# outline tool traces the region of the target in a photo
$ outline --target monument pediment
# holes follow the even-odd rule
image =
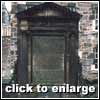
[[[80,19],[81,15],[76,12],[71,11],[65,7],[63,7],[55,3],[51,2],[47,2],[42,4],[34,6],[33,7],[26,10],[18,13],[16,14],[18,18],[20,18],[27,17],[25,18],[30,17],[46,17],[50,16],[51,18],[51,16],[55,17],[53,16],[58,17],[62,17],[74,19]]]

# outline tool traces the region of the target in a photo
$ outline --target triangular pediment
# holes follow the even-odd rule
[[[16,14],[18,18],[27,17],[35,17],[42,16],[40,17],[46,16],[44,17],[49,16],[64,17],[68,18],[73,17],[75,19],[80,19],[81,16],[79,16],[81,15],[76,12],[71,11],[65,7],[63,7],[55,3],[51,2],[47,2],[39,5],[37,5],[24,11],[20,12]]]

